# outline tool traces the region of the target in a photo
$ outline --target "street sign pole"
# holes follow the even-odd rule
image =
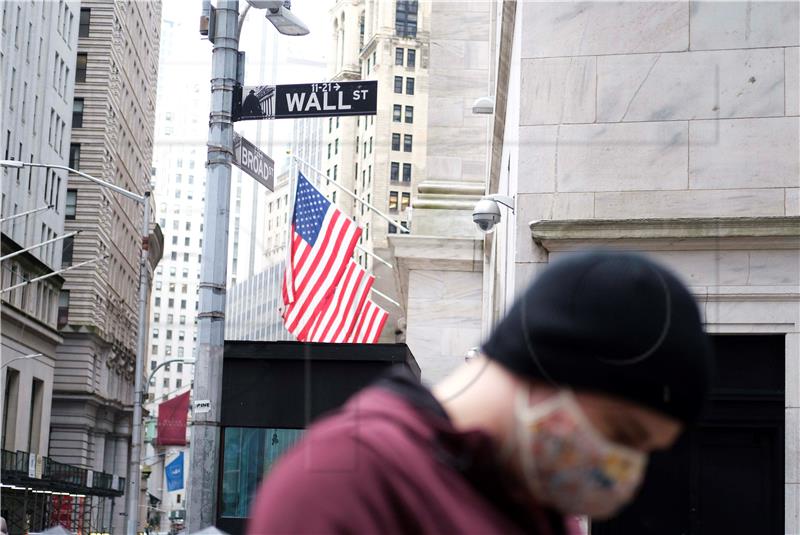
[[[211,99],[208,144],[207,174],[205,200],[201,278],[199,296],[198,331],[194,383],[194,399],[209,400],[210,411],[194,413],[191,434],[188,495],[187,532],[192,533],[215,524],[216,520],[220,434],[219,428],[224,334],[231,164],[233,155],[232,97],[236,83],[238,56],[238,0],[218,0],[215,9],[215,31],[212,62]]]

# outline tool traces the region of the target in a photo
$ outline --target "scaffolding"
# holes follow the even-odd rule
[[[95,472],[20,451],[14,452],[2,450],[2,500],[1,513],[7,523],[9,535],[26,535],[59,525],[77,535],[111,534],[115,498],[122,496],[126,479],[100,472]]]

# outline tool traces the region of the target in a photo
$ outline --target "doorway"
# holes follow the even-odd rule
[[[591,535],[727,535],[742,534],[779,535],[784,533],[784,417],[785,335],[716,335],[712,337],[715,349],[716,372],[709,403],[699,422],[682,436],[673,449],[652,455],[645,481],[637,499],[612,521],[592,523]]]

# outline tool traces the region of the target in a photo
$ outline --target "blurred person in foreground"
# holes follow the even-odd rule
[[[669,448],[702,411],[712,371],[712,353],[694,301],[686,287],[670,272],[645,257],[633,254],[596,251],[574,254],[547,267],[517,301],[484,344],[480,356],[463,365],[429,391],[408,374],[394,373],[352,397],[344,407],[311,426],[298,446],[284,456],[267,478],[252,505],[249,534],[356,533],[360,534],[433,533],[517,534],[558,535],[575,531],[575,525],[565,520],[579,514],[602,520],[611,517],[632,500],[643,478],[649,452]]]

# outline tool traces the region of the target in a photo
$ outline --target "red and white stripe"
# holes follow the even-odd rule
[[[318,315],[314,326],[310,331],[307,341],[340,343],[347,341],[359,316],[374,281],[374,277],[367,272],[351,259],[331,298],[327,302],[324,310]]]
[[[305,340],[320,310],[320,305],[325,303],[341,277],[362,231],[354,222],[338,209],[331,207],[326,214],[315,244],[312,248],[293,230],[290,259],[291,265],[287,272],[292,271],[284,277],[284,319],[286,328],[300,340]]]
[[[388,313],[369,299],[368,299],[365,304],[348,342],[353,343],[376,343],[385,324],[388,318]]]

